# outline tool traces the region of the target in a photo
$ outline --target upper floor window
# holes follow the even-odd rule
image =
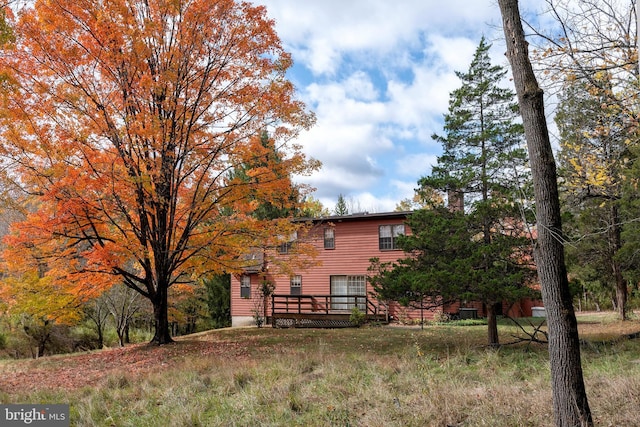
[[[335,244],[334,229],[332,228],[325,228],[324,231],[324,249],[333,249],[335,248]]]
[[[290,252],[292,248],[293,244],[293,242],[287,242],[280,244],[278,247],[278,253],[282,254],[286,254]]]
[[[280,244],[278,247],[278,253],[282,254],[286,254],[290,252],[293,247],[294,243],[297,238],[297,232],[293,232],[289,238],[289,240],[285,242]]]
[[[242,275],[240,281],[240,294],[241,298],[250,298],[251,296],[251,280],[249,275]]]
[[[301,295],[302,280],[302,276],[300,275],[295,275],[290,277],[290,294],[293,295]]]
[[[379,250],[388,250],[399,249],[396,240],[399,235],[405,235],[405,229],[404,224],[394,224],[392,225],[383,225],[379,226]]]

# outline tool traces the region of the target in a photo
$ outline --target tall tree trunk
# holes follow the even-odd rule
[[[168,315],[168,286],[163,283],[158,283],[156,294],[152,301],[153,305],[155,322],[155,334],[151,341],[151,343],[159,345],[166,344],[172,342],[169,326]]]
[[[517,0],[499,0],[507,46],[507,55],[510,62],[524,126],[532,172],[536,206],[538,238],[534,252],[549,328],[549,351],[554,412],[556,425],[560,427],[594,426],[587,398],[582,372],[577,322],[569,289],[565,262],[556,170],[544,112],[543,93],[538,84],[528,56],[528,47],[522,26]]]
[[[499,339],[497,326],[496,305],[495,303],[486,303],[486,310],[488,334],[488,343],[489,347],[494,348],[498,348],[500,344],[499,343]]]
[[[608,237],[609,241],[611,265],[616,288],[616,307],[618,311],[619,320],[627,320],[626,314],[628,293],[627,286],[627,282],[624,277],[619,263],[615,258],[615,254],[622,248],[620,221],[617,207],[615,203],[612,203],[610,213],[609,235]]]
[[[640,35],[640,23],[640,11],[640,2],[636,2],[636,35],[637,33],[636,42],[636,48],[639,53],[640,51]],[[640,61],[637,61],[638,70],[637,70],[639,74],[638,74],[640,77]]]
[[[627,320],[627,310],[626,310],[628,295],[627,282],[624,278],[621,272],[619,264],[613,260],[614,276],[616,283],[616,303],[618,314],[619,319],[624,321]]]

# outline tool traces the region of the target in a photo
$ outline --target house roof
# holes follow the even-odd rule
[[[311,221],[316,223],[323,222],[341,222],[361,220],[391,219],[406,219],[413,211],[401,211],[399,212],[372,213],[362,212],[345,215],[338,215],[313,218],[297,218],[296,221],[305,222]]]
[[[243,271],[246,273],[257,273],[261,271],[264,266],[264,254],[261,250],[256,250],[248,253],[242,256],[243,264],[244,262]]]

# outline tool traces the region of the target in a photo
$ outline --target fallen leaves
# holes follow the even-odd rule
[[[112,375],[125,372],[132,379],[150,372],[168,368],[175,365],[185,358],[195,356],[221,358],[232,358],[247,357],[249,350],[248,345],[229,341],[191,341],[181,340],[174,343],[161,346],[141,344],[130,345],[123,348],[109,349],[96,352],[51,357],[34,360],[11,361],[0,366],[0,390],[7,393],[26,392],[42,389],[59,389],[72,390],[97,384]]]

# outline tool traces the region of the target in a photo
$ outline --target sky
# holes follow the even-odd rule
[[[266,6],[269,17],[275,20],[276,29],[286,51],[292,54],[294,65],[287,75],[296,87],[299,97],[316,116],[316,125],[297,139],[307,156],[321,161],[323,166],[317,173],[297,179],[317,189],[312,195],[331,211],[341,193],[352,211],[392,212],[401,200],[412,197],[419,179],[429,174],[441,151],[441,144],[432,139],[433,133],[443,135],[443,116],[448,110],[449,94],[461,84],[454,71],[466,72],[482,36],[493,45],[491,56],[494,64],[508,68],[497,0],[257,0],[252,2]],[[522,15],[534,11],[536,0],[520,0]]]

